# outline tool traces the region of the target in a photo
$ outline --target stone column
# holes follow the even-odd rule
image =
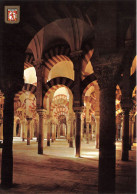
[[[67,128],[69,132],[69,147],[73,147],[73,135],[72,122],[71,118],[69,118],[68,123],[68,127]]]
[[[43,102],[42,89],[43,77],[44,71],[43,67],[44,69],[44,64],[42,59],[38,59],[40,60],[34,61],[34,65],[36,70],[37,80],[37,84],[36,99],[37,109],[42,109],[43,107]]]
[[[76,157],[80,157],[81,138],[81,112],[82,102],[81,85],[81,77],[82,61],[82,52],[81,50],[79,51],[75,51],[70,54],[71,59],[73,63],[75,76],[74,77],[74,85],[73,92],[74,90],[73,94],[74,92],[73,101],[73,109],[75,113],[76,117],[76,132],[75,136],[76,150]]]
[[[99,148],[99,134],[100,120],[100,112],[98,111],[95,112],[96,126],[96,131],[95,132],[96,136],[95,145],[98,150]]]
[[[27,123],[27,119],[25,117],[25,139],[27,139],[27,127],[28,129],[27,125],[28,127]]]
[[[132,119],[133,115],[130,111],[129,120],[129,150],[131,150],[132,142]]]
[[[80,111],[75,111],[76,119],[76,131],[75,140],[76,148],[76,152],[75,156],[78,157],[80,157],[81,145],[81,111],[79,110]]]
[[[14,126],[13,131],[13,137],[16,137],[16,122],[14,118],[14,123],[13,128]]]
[[[24,119],[21,123],[22,131],[22,141],[26,140],[25,139],[25,122]]]
[[[60,136],[60,125],[58,123],[57,133],[57,137],[59,140]]]
[[[54,123],[54,142],[56,139],[56,123]]]
[[[124,161],[128,161],[129,157],[129,113],[132,106],[132,103],[129,97],[123,96],[121,101],[121,105],[123,110],[124,115],[123,116],[123,126],[122,141],[122,160]]]
[[[86,122],[86,136],[87,144],[89,144],[89,122]]]
[[[43,150],[44,138],[44,114],[47,112],[43,109],[37,109],[37,110],[39,117],[39,127],[38,142],[38,154],[43,154]]]
[[[13,176],[13,156],[12,149],[13,135],[13,131],[14,113],[14,93],[8,89],[7,88],[7,92],[4,93],[5,97],[4,107],[3,122],[3,141],[2,158],[1,176],[1,183],[2,187],[3,187],[7,188],[12,186]]]
[[[118,69],[118,65],[108,63],[108,65],[96,65],[94,68],[95,75],[97,78],[98,84],[100,88],[100,119],[99,140],[99,160],[98,189],[99,193],[114,193],[115,191],[115,157],[116,159],[115,150],[115,137],[116,133],[115,118],[115,98],[116,82],[116,78]]]
[[[52,125],[51,130],[52,133],[51,142],[54,142],[54,123],[52,121],[52,123],[51,127]]]
[[[84,134],[84,121],[85,120],[81,119],[81,140],[83,140]]]
[[[27,123],[27,145],[30,145],[30,135],[31,125],[31,121],[33,119],[28,117],[28,116],[26,117]]]
[[[93,137],[92,139],[93,133],[93,127],[90,121],[91,128],[90,135],[90,141],[92,141]]]
[[[68,144],[70,141],[70,130],[71,126],[71,122],[68,118],[67,125],[67,136]]]
[[[112,86],[111,88],[101,88],[100,95],[100,132],[99,151],[99,190],[103,192],[109,191],[114,192],[115,188],[115,87]]]
[[[51,127],[50,118],[51,117],[47,116],[48,122],[47,135],[47,146],[50,146],[50,131]]]
[[[134,126],[135,120],[135,116],[133,116],[132,119],[132,133],[131,140],[133,146],[134,140]]]
[[[44,135],[44,139],[47,139],[47,134],[48,124],[47,120],[45,120],[45,124]],[[47,119],[47,118],[46,117],[46,119]]]
[[[100,101],[100,90],[98,84],[96,83],[94,87],[95,89],[96,98],[95,109],[95,118],[96,122],[95,137],[95,145],[98,150],[99,148],[99,134],[100,120],[100,105],[99,107]]]

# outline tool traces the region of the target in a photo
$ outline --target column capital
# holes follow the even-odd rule
[[[44,117],[46,113],[46,110],[44,109],[37,109],[37,114],[38,112],[39,116]]]
[[[79,51],[72,51],[70,54],[70,58],[73,58],[81,56],[83,52],[82,50],[77,50]]]
[[[70,53],[70,57],[74,65],[74,70],[78,72],[75,73],[77,73],[81,71],[82,61],[82,55],[83,51],[81,50],[77,50],[79,51],[74,51]]]
[[[75,113],[80,113],[80,115],[83,111],[83,107],[82,107],[77,106],[73,107],[73,109]]]
[[[130,97],[123,96],[121,100],[121,106],[124,112],[126,111],[130,111],[133,106],[133,103]]]
[[[30,122],[30,121],[33,119],[28,116],[26,116],[26,120]]]
[[[95,76],[97,77],[97,81],[101,91],[103,89],[107,89],[107,88],[111,90],[111,89],[115,89],[116,87],[117,81],[116,83],[117,79],[116,78],[118,70],[118,65],[116,65],[118,64],[114,65],[110,64],[112,65],[96,65],[95,70]]]

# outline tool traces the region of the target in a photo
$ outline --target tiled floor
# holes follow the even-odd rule
[[[57,140],[51,144],[51,147],[46,147],[46,141],[44,141],[45,145],[44,150],[44,155],[37,155],[37,144],[35,140],[31,141],[31,145],[27,147],[26,142],[21,142],[19,138],[15,138],[14,141],[13,151],[14,155],[14,187],[8,190],[0,190],[0,193],[63,193],[97,193],[98,181],[98,156],[99,154],[97,149],[95,149],[94,142],[87,144],[83,141],[81,146],[82,150],[81,154],[81,158],[75,158],[74,148],[69,148],[67,141],[63,139]],[[117,149],[116,156],[116,193],[136,193],[136,144],[132,147],[132,151],[129,152],[130,158],[129,162],[121,162],[121,142],[117,142],[116,145]],[[1,156],[1,150],[0,148],[0,158]]]

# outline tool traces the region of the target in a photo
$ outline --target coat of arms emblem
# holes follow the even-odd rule
[[[17,9],[8,9],[8,21],[17,21]]]
[[[5,6],[5,23],[11,24],[15,24],[19,23],[20,19],[20,6]]]

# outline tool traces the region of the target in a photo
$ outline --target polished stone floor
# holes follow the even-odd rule
[[[75,158],[74,148],[69,148],[67,141],[65,139],[61,139],[57,140],[53,143],[51,143],[51,147],[46,147],[46,139],[44,142],[45,146],[43,155],[37,155],[37,143],[35,139],[31,141],[31,145],[27,146],[25,142],[21,142],[21,138],[14,138],[13,150],[14,156],[14,187],[8,190],[4,190],[0,189],[0,193],[58,193],[62,194],[67,193],[97,193],[98,183],[98,156],[99,154],[97,148],[96,150],[93,141],[87,144],[83,139],[81,149],[81,158]],[[116,145],[117,150],[116,153],[116,194],[136,193],[136,144],[135,142],[132,148],[132,151],[129,151],[129,155],[130,161],[126,162],[121,161],[121,142],[117,142]],[[1,156],[2,148],[0,150],[0,158]]]

